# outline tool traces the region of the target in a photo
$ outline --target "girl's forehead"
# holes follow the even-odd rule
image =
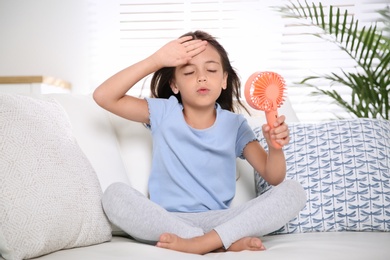
[[[208,44],[205,50],[192,58],[188,63],[187,65],[192,64],[199,63],[216,63],[221,64],[221,57],[217,50],[212,46],[213,45]]]

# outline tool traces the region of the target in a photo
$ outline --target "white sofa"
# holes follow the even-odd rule
[[[309,178],[313,178],[318,183],[322,175],[314,174],[310,177],[310,170],[315,171],[315,164],[308,162],[302,162],[302,158],[308,154],[302,150],[304,146],[312,147],[312,143],[300,144],[292,139],[290,148],[286,149],[289,171],[298,173],[287,177],[297,179],[302,182],[309,195],[308,206],[300,215],[278,232],[282,234],[266,236],[262,238],[267,250],[260,252],[242,252],[210,253],[202,256],[181,253],[139,243],[121,234],[120,230],[113,226],[113,237],[107,234],[107,228],[98,227],[98,232],[106,233],[99,239],[88,238],[93,245],[83,246],[77,243],[73,246],[68,244],[61,245],[61,237],[66,237],[66,230],[73,226],[62,227],[64,221],[58,221],[53,228],[48,227],[52,220],[47,220],[45,228],[58,233],[55,252],[40,250],[54,241],[43,237],[47,234],[36,233],[34,237],[28,237],[18,226],[26,225],[26,219],[41,212],[39,208],[27,209],[27,214],[14,222],[14,226],[10,227],[12,218],[6,218],[16,207],[11,200],[23,198],[23,190],[16,195],[5,187],[12,184],[1,178],[10,176],[4,165],[12,164],[9,158],[14,158],[3,149],[7,148],[0,143],[0,156],[9,159],[0,161],[0,190],[0,249],[0,253],[6,258],[13,255],[12,251],[30,248],[36,250],[34,254],[26,257],[36,256],[41,260],[60,259],[221,259],[359,259],[390,259],[390,182],[389,160],[390,149],[388,140],[380,150],[384,155],[381,168],[383,189],[381,194],[373,194],[382,197],[382,208],[376,208],[384,214],[383,229],[374,232],[365,224],[360,231],[358,227],[361,223],[355,220],[352,230],[345,226],[344,231],[326,224],[327,217],[323,217],[323,226],[319,228],[319,222],[312,223],[315,229],[308,227],[308,219],[320,210],[325,214],[327,209],[318,203],[318,197],[314,198],[316,187]],[[150,167],[152,142],[149,132],[143,125],[127,121],[109,113],[98,107],[90,96],[67,94],[49,94],[33,98],[48,100],[56,100],[65,110],[71,124],[72,132],[79,146],[96,173],[103,192],[112,182],[125,182],[135,187],[143,193],[147,195],[147,180]],[[234,201],[233,206],[255,197],[257,193],[262,193],[256,187],[268,188],[259,178],[255,180],[253,169],[244,161],[238,160],[237,194]],[[8,120],[4,96],[0,104],[0,141],[8,140],[15,130],[7,131],[7,126],[2,128]],[[288,101],[281,109],[279,113],[287,115],[288,123],[292,125],[293,137],[296,137],[296,131],[300,125]],[[262,113],[256,113],[248,120],[257,133],[261,133],[257,127],[265,122]],[[333,179],[324,177],[323,185],[327,184],[325,198],[340,195],[340,190],[330,188]],[[51,135],[65,127],[60,125],[51,129],[44,135]],[[309,127],[309,132],[318,131],[316,137],[326,132],[321,128],[314,129]],[[373,205],[379,205],[367,199],[361,209],[367,211],[367,202]],[[60,220],[62,212],[48,212],[43,214],[52,214]],[[308,172],[296,169],[301,164],[306,164]],[[342,217],[343,208],[336,206],[337,215]],[[14,144],[11,150],[26,149],[24,145],[16,148]],[[49,126],[60,117],[46,121]],[[15,232],[10,233],[10,229],[21,232],[16,239]],[[48,114],[53,113],[53,107],[48,107]],[[337,167],[343,167],[342,162],[338,161]],[[28,137],[31,126],[25,130]],[[2,197],[8,196],[8,200],[2,202]],[[40,239],[47,241],[34,245]],[[30,183],[26,187],[31,188],[35,183]],[[37,196],[31,203],[41,199]],[[101,236],[91,231],[92,236]],[[20,144],[30,142],[28,138]],[[50,162],[50,158],[44,158],[45,162]],[[83,198],[83,190],[78,190]],[[43,113],[36,118],[44,117]],[[364,199],[368,196],[365,191]],[[64,198],[58,198],[59,202]],[[352,160],[357,158],[347,158]]]

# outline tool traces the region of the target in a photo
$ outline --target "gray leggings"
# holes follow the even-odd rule
[[[135,239],[147,243],[156,243],[162,233],[172,233],[184,238],[190,238],[202,235],[214,229],[218,234],[221,239],[225,249],[228,249],[232,243],[244,237],[262,236],[278,229],[298,214],[298,213],[304,206],[306,202],[306,194],[302,187],[298,182],[291,180],[286,180],[262,195],[241,205],[223,210],[214,210],[198,213],[183,213],[169,212],[164,209],[150,200],[138,191],[123,183],[115,183],[109,186],[105,192],[102,199],[103,207],[106,214],[110,221]]]

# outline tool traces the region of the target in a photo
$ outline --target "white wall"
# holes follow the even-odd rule
[[[0,76],[39,75],[52,76],[57,77],[70,82],[73,87],[73,92],[80,93],[84,93],[89,91],[88,83],[88,39],[87,8],[87,0],[0,0]]]

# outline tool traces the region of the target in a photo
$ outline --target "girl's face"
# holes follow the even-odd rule
[[[226,89],[227,83],[227,73],[223,71],[220,55],[213,46],[207,45],[206,49],[201,53],[191,59],[187,64],[176,67],[174,78],[171,83],[172,91],[176,94],[180,92],[183,106],[187,106],[190,105],[199,107],[210,106],[215,106],[215,102],[221,94],[222,89]]]

